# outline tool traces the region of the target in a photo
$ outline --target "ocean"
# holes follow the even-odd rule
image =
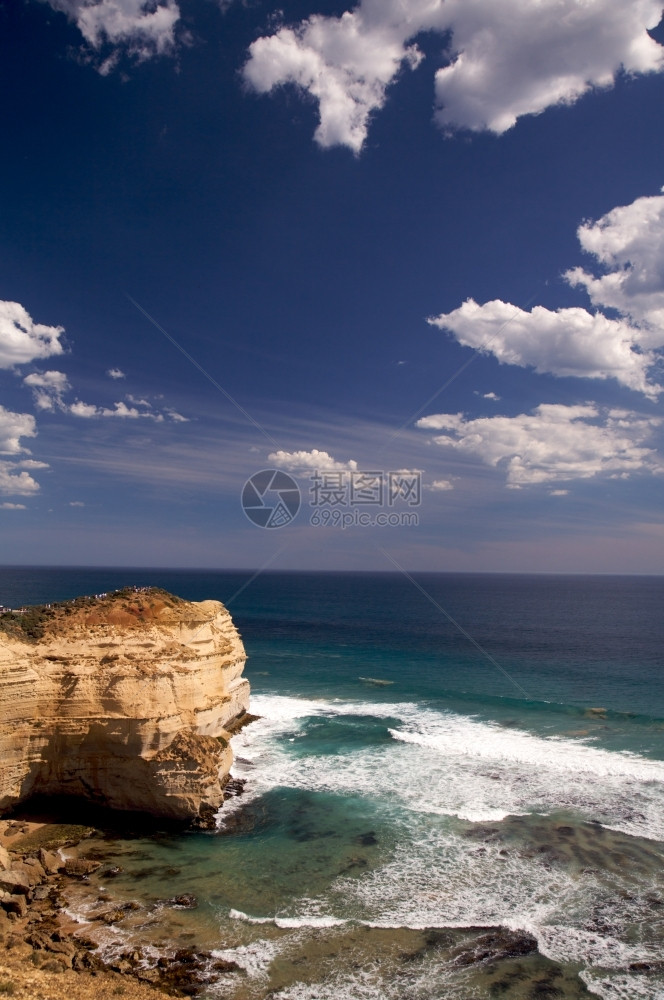
[[[131,584],[160,586],[190,600],[213,598],[226,602],[247,646],[252,713],[261,717],[234,737],[234,776],[245,780],[245,793],[225,805],[217,834],[116,831],[89,844],[105,866],[70,899],[71,914],[83,924],[103,889],[133,905],[125,919],[96,932],[107,955],[135,946],[146,965],[167,946],[206,949],[213,955],[205,997],[235,1000],[453,1000],[598,996],[609,1000],[664,999],[664,578],[416,574],[413,581],[398,574],[266,573],[250,582],[250,574],[156,570],[0,569],[0,603],[11,606],[63,599]],[[172,904],[182,893],[194,894],[199,905],[192,909]]]

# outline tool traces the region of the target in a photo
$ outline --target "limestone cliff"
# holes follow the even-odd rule
[[[113,809],[136,810],[177,820],[208,820],[221,804],[232,756],[225,727],[248,709],[249,685],[241,676],[246,657],[241,640],[226,609],[218,601],[189,602],[155,589],[128,590],[0,616],[0,813],[35,795],[76,795]]]

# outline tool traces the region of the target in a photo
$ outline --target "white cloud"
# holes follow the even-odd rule
[[[177,423],[190,422],[190,418],[188,418],[171,408],[166,408],[164,412],[165,412],[172,421]]]
[[[113,407],[101,407],[78,400],[68,407],[68,412],[75,416],[87,419],[101,417],[117,417],[127,419],[135,419],[146,418],[158,422],[163,422],[164,418],[162,414],[143,409],[139,410],[136,406],[128,407],[126,403],[122,401],[114,403]]]
[[[611,0],[455,0],[361,0],[355,8],[335,18],[314,14],[294,27],[282,26],[272,35],[259,38],[250,47],[244,77],[258,93],[268,93],[283,84],[292,84],[311,95],[319,104],[319,124],[314,137],[321,146],[345,145],[358,152],[365,141],[371,115],[384,105],[387,90],[404,66],[416,67],[423,57],[413,40],[419,33],[432,31],[445,36],[447,46],[441,57],[448,63],[436,70],[436,118],[441,127],[492,131],[499,134],[512,127],[520,116],[539,113],[553,105],[573,102],[593,87],[609,87],[621,68],[630,73],[658,71],[664,67],[663,50],[646,32],[660,22],[661,6],[657,0],[634,0],[626,5]]]
[[[175,48],[175,28],[180,16],[179,5],[173,0],[97,0],[47,0],[51,7],[66,14],[77,26],[90,49],[96,53],[110,49],[99,66],[100,72],[106,74],[114,68],[123,52],[140,61],[159,55],[170,54]]]
[[[453,483],[449,480],[442,479],[444,480],[436,480],[431,483],[428,489],[435,492],[442,492],[449,491],[454,489]]]
[[[557,489],[553,490],[550,490],[549,493],[550,496],[564,496],[569,495],[570,490],[564,489]]]
[[[645,418],[632,411],[613,409],[604,412],[591,403],[583,405],[540,404],[532,413],[510,417],[498,416],[468,420],[462,413],[433,415],[419,419],[417,426],[423,429],[445,432],[434,437],[435,443],[479,460],[486,465],[505,469],[507,485],[516,488],[526,485],[597,477],[626,478],[636,473],[664,473],[664,466],[655,449],[647,446],[656,428],[663,424],[660,418]]]
[[[595,222],[586,222],[579,227],[578,236],[583,249],[594,258],[608,272],[597,278],[580,268],[570,269],[565,275],[570,284],[585,287],[594,305],[616,309],[640,327],[640,343],[645,347],[656,348],[664,346],[664,194],[642,197],[627,205],[614,208]]]
[[[522,115],[537,114],[554,105],[573,103],[592,88],[610,87],[621,68],[630,73],[661,71],[664,66],[663,50],[646,32],[660,22],[662,12],[659,0],[632,0],[626,4],[611,0],[452,0],[442,5],[450,13],[454,54],[450,65],[436,71],[437,122],[445,127],[461,127],[479,131],[487,128],[499,134],[509,130]]]
[[[277,466],[295,472],[322,471],[357,471],[358,466],[356,461],[339,462],[325,451],[314,449],[310,451],[298,451],[294,452],[278,451],[270,454],[267,459]]]
[[[85,418],[91,418],[98,415],[98,408],[92,404],[87,404],[78,400],[69,406],[68,412],[75,416]]]
[[[57,371],[48,371],[43,373],[32,373],[24,378],[24,384],[32,389],[35,403],[38,409],[50,411],[64,408],[63,396],[71,387],[65,374]]]
[[[481,305],[470,299],[453,311],[428,319],[429,323],[450,331],[461,344],[495,356],[500,362],[533,368],[539,373],[604,379],[612,378],[654,400],[663,388],[653,381],[655,366],[661,365],[664,342],[664,194],[638,198],[628,205],[616,207],[594,222],[584,221],[577,232],[582,247],[605,273],[596,276],[577,266],[564,274],[569,285],[585,288],[594,306],[618,312],[617,318],[579,308],[564,308],[553,311],[537,305],[530,313],[499,299]]]
[[[493,401],[500,401],[501,397],[494,392],[489,392],[483,394],[482,398]]]
[[[0,454],[8,454],[12,455],[19,454],[27,450],[21,446],[20,439],[24,437],[35,437],[37,433],[35,418],[30,414],[21,414],[10,411],[0,405]]]
[[[72,501],[68,503],[70,507],[84,507],[86,503],[79,501]]]
[[[25,504],[6,502],[0,503],[0,509],[17,510],[23,510],[27,509]]]
[[[35,437],[37,433],[35,418],[30,414],[21,414],[10,411],[0,405],[0,454],[9,455],[20,455],[28,450],[21,445],[21,439],[27,437]],[[17,461],[0,461],[0,494],[29,496],[39,491],[39,485],[27,470],[49,467],[44,463],[24,458]]]
[[[415,46],[405,47],[404,23],[393,23],[376,8],[377,17],[366,10],[371,4],[362,4],[355,11],[344,13],[339,19],[313,15],[294,29],[283,27],[274,36],[258,38],[250,47],[250,58],[245,67],[245,78],[256,91],[266,94],[280,84],[292,83],[311,94],[319,103],[320,121],[314,137],[321,146],[346,145],[358,153],[365,141],[370,114],[384,104],[386,87],[395,78],[404,62],[414,68],[422,57]],[[386,0],[384,5],[386,14],[394,5]]]
[[[657,361],[653,354],[640,348],[641,331],[625,320],[610,319],[600,313],[592,314],[582,308],[566,308],[552,311],[538,305],[528,312],[500,300],[494,300],[481,305],[471,299],[449,313],[430,318],[429,323],[452,332],[459,343],[493,355],[502,363],[534,368],[537,373],[603,379],[614,378],[626,386],[654,398],[661,389],[648,381],[648,369]]]
[[[62,354],[64,349],[59,337],[64,331],[63,327],[48,326],[34,322],[25,308],[17,302],[0,301],[0,368],[9,368],[27,363],[36,359]]]
[[[38,483],[25,471],[16,472],[16,467],[12,462],[0,461],[0,494],[9,495],[31,496],[38,492],[40,488]]]
[[[106,373],[110,378],[115,380],[127,378],[125,374],[121,369],[117,368],[110,368]]]

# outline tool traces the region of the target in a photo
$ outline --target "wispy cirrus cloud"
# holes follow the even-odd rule
[[[435,75],[436,120],[443,129],[488,130],[501,135],[523,115],[537,114],[554,105],[571,104],[594,87],[611,87],[618,72],[639,73],[661,71],[664,66],[663,50],[647,33],[661,21],[661,5],[655,0],[635,0],[627,5],[609,0],[483,0],[364,0],[337,18],[314,14],[294,26],[284,26],[252,43],[244,70],[245,80],[258,93],[268,93],[285,84],[292,84],[318,101],[320,121],[314,136],[321,147],[344,145],[359,153],[366,139],[371,116],[384,105],[388,90],[405,68],[415,69],[424,57],[415,40],[423,32],[436,32],[443,39],[441,64]]]

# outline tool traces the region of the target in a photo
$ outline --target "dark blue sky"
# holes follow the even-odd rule
[[[653,4],[643,0],[618,16],[609,0],[594,0],[591,20],[564,32],[535,18],[530,0],[469,3],[494,34],[488,55],[474,48],[476,27],[449,3],[450,26],[421,13],[424,0],[410,0],[415,28],[404,29],[374,4],[287,3],[278,22],[267,4],[231,3],[224,12],[209,0],[167,4],[175,20],[172,32],[148,34],[140,0],[124,0],[124,31],[113,35],[112,0],[53,0],[0,6],[3,147],[0,300],[19,304],[35,324],[62,329],[50,351],[7,307],[0,330],[4,448],[0,527],[4,563],[99,564],[242,567],[391,568],[377,546],[389,549],[403,565],[421,569],[662,572],[660,351],[664,343],[663,64],[654,41],[639,66],[629,66],[630,38],[649,41]],[[311,526],[308,490],[316,467],[349,479],[351,472],[410,470],[423,485],[417,525]],[[296,521],[278,530],[259,530],[244,517],[239,500],[244,480],[262,468],[282,468],[297,478],[305,499]],[[346,105],[356,112],[383,46],[419,45],[420,65],[376,71],[360,149],[351,145]],[[560,105],[555,87],[563,70],[598,85]],[[473,94],[456,61],[459,52],[480,61],[487,93]],[[84,14],[94,7],[105,28],[84,41]],[[353,44],[336,39],[345,9],[355,21]],[[128,298],[132,297],[204,370],[197,368]],[[524,9],[525,35],[508,28],[515,7]],[[516,123],[501,132],[496,114],[515,109]],[[21,322],[27,345],[19,358],[12,347]],[[434,100],[450,119],[444,128],[434,122]],[[478,304],[472,316],[458,312],[468,298]],[[582,267],[586,285],[563,276]],[[318,106],[322,86],[337,104]],[[586,221],[589,235],[583,248],[576,230]],[[320,114],[329,131],[314,138]],[[317,59],[311,80],[300,68]]]

